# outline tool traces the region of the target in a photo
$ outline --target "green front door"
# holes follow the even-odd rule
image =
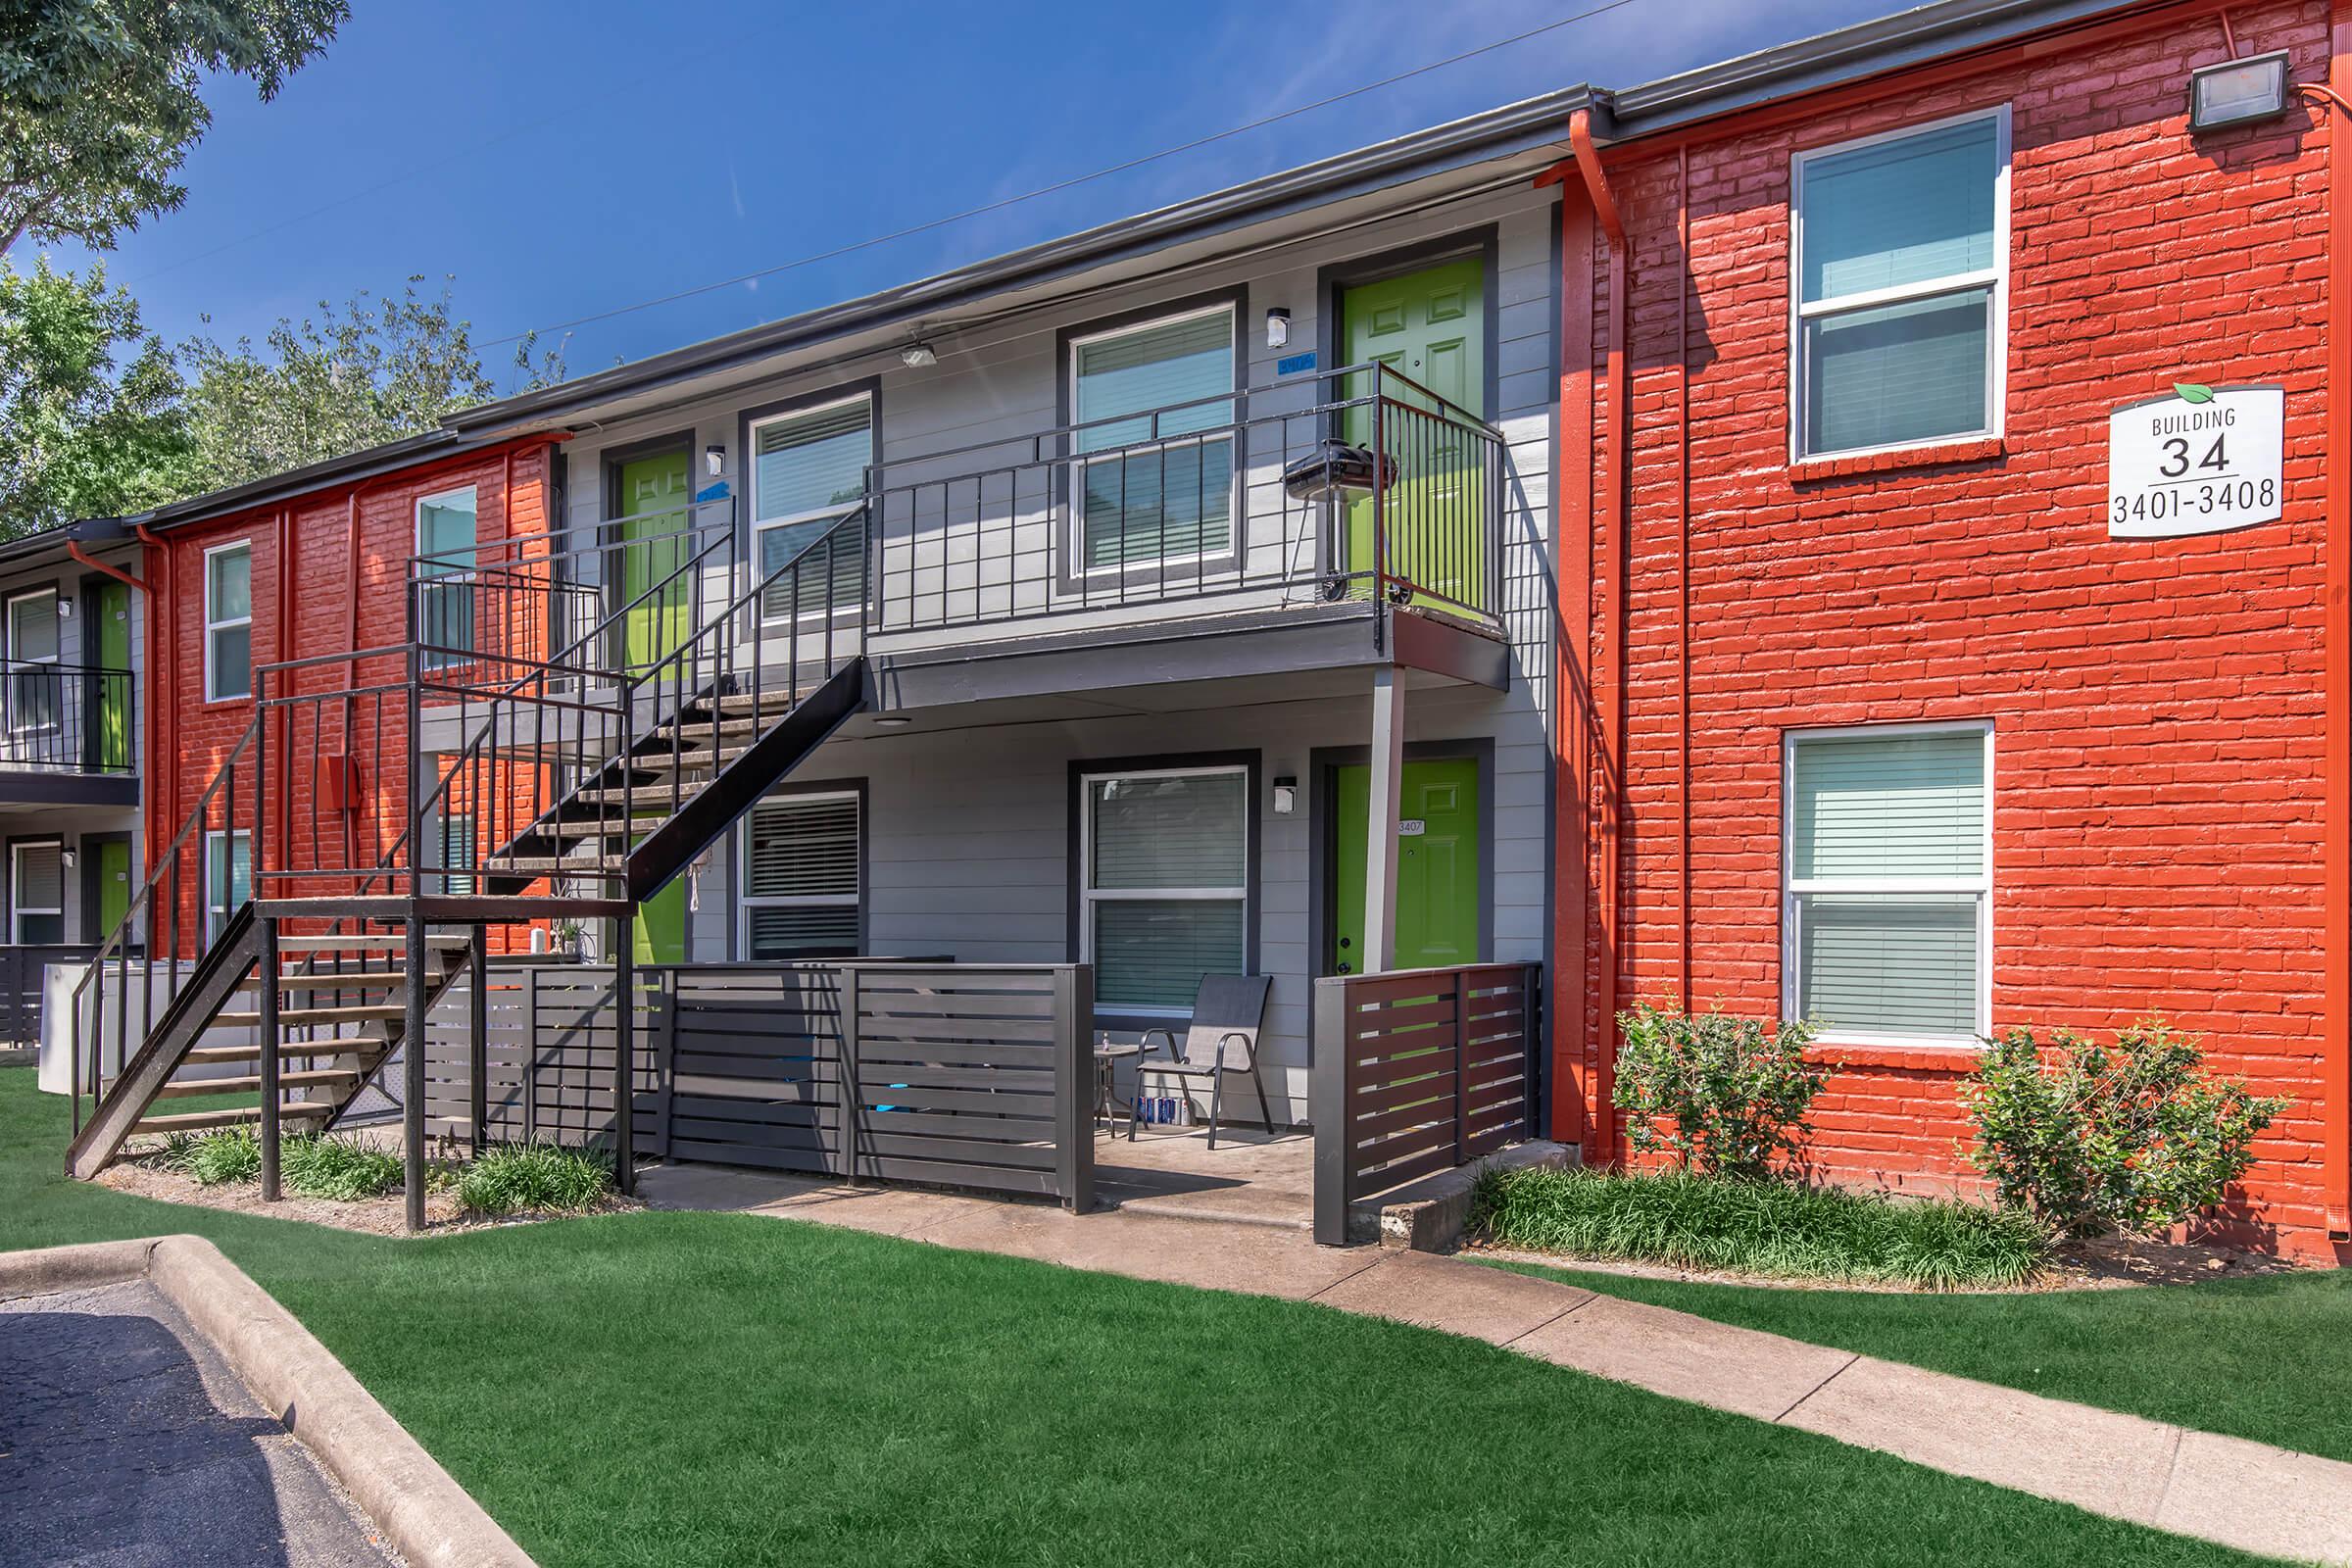
[[[691,508],[689,455],[682,451],[623,463],[618,472],[621,603],[629,607],[625,627],[625,658],[630,668],[644,670],[682,645],[692,633],[687,583],[668,581],[687,561],[691,549],[684,535]],[[636,601],[658,587],[662,589],[641,605]]]
[[[630,668],[645,671],[683,645],[693,633],[688,584],[668,581],[688,560],[692,548],[685,534],[691,508],[689,453],[681,451],[625,462],[618,472],[622,603],[629,606],[624,629],[625,659]],[[682,963],[685,944],[685,879],[681,877],[640,905],[632,923],[632,951],[638,963]]]
[[[102,942],[117,929],[127,915],[130,897],[130,845],[127,839],[99,840],[96,846],[97,905],[96,930],[93,939]]]
[[[1473,759],[1407,761],[1402,768],[1394,968],[1439,967],[1479,962],[1481,836],[1479,763]],[[1333,951],[1325,956],[1327,973],[1359,973],[1363,955],[1370,768],[1351,764],[1337,769],[1335,796]]]
[[[1448,604],[1485,611],[1486,528],[1485,446],[1461,419],[1393,380],[1379,434],[1396,472],[1385,499],[1389,572],[1421,586],[1414,603]],[[1485,416],[1485,265],[1471,256],[1401,276],[1347,288],[1339,303],[1347,365],[1384,365],[1473,416]],[[1357,596],[1369,594],[1369,573],[1375,570],[1374,501],[1368,496],[1349,504],[1347,564]],[[1368,404],[1348,410],[1343,437],[1351,444],[1370,447],[1375,436],[1373,408]],[[1342,389],[1347,397],[1370,400],[1374,387],[1358,383]]]
[[[95,662],[103,672],[91,677],[95,690],[86,697],[95,706],[87,742],[92,764],[108,771],[129,770],[132,760],[132,683],[130,675],[130,603],[128,586],[109,580],[99,584],[89,595],[95,641]]]

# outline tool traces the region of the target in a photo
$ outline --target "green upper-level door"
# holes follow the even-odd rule
[[[1383,419],[1382,442],[1396,466],[1397,478],[1389,491],[1387,522],[1389,570],[1427,589],[1413,602],[1487,610],[1486,498],[1484,447],[1460,422],[1393,381],[1392,397],[1409,406],[1404,413],[1392,406]],[[1474,416],[1486,416],[1486,312],[1484,260],[1474,256],[1345,290],[1339,303],[1346,365],[1385,365]],[[1374,571],[1374,503],[1368,496],[1349,505],[1347,565],[1351,574]],[[1373,410],[1368,406],[1348,411],[1343,438],[1367,447],[1374,439]],[[1369,398],[1370,385],[1350,385],[1346,395]],[[1369,593],[1369,575],[1357,576],[1355,595]]]
[[[108,580],[97,585],[89,595],[91,623],[95,637],[95,662],[102,671],[122,671],[94,675],[95,719],[86,742],[93,754],[90,760],[95,766],[112,771],[128,770],[132,762],[133,693],[130,673],[130,599],[127,585]]]
[[[669,583],[641,606],[634,602],[668,579],[688,559],[692,551],[685,533],[691,511],[689,453],[681,451],[633,460],[622,465],[617,475],[622,603],[630,605],[624,631],[626,659],[630,668],[644,670],[679,647],[692,635],[690,598],[686,582]]]

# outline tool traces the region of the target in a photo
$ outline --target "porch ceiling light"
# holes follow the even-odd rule
[[[899,714],[887,714],[874,717],[873,722],[877,727],[902,727],[909,725],[912,721],[909,716]]]
[[[2290,98],[2289,57],[2285,51],[2233,60],[2193,70],[2190,82],[2190,128],[2194,133],[2276,118],[2286,112]]]
[[[911,368],[929,368],[937,363],[936,351],[926,342],[917,341],[901,350],[900,358],[903,364]]]

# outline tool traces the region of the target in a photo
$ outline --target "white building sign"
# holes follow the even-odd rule
[[[2229,530],[2280,518],[2282,498],[2283,390],[2276,385],[2216,388],[2181,384],[2172,396],[2122,406],[2110,414],[2108,522],[2112,538],[2166,538]]]

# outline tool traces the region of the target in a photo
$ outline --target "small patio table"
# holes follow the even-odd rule
[[[1105,1124],[1115,1135],[1118,1104],[1112,1090],[1112,1075],[1116,1061],[1140,1057],[1144,1049],[1140,1043],[1121,1044],[1102,1039],[1095,1043],[1094,1054],[1097,1069],[1095,1114],[1098,1120]]]

